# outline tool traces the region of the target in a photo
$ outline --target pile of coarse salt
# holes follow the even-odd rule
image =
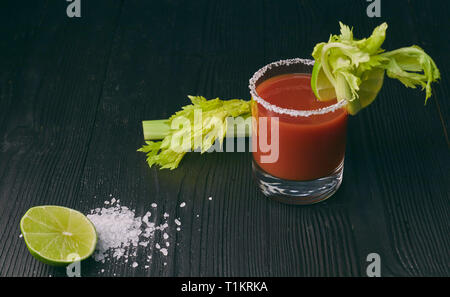
[[[168,221],[169,214],[165,213],[163,217],[164,221],[159,226],[149,220],[151,214],[148,210],[143,217],[135,216],[135,210],[120,205],[120,201],[112,197],[111,201],[105,201],[105,207],[93,209],[87,216],[94,225],[98,235],[98,240],[96,250],[93,256],[96,261],[104,263],[108,258],[120,259],[123,257],[127,263],[129,257],[136,257],[138,248],[145,248],[153,240],[156,230],[164,232],[163,236],[165,248],[161,248],[160,244],[156,243],[156,248],[166,257],[168,253],[167,247],[169,247],[169,236],[166,230],[169,226]],[[137,267],[139,263],[133,262],[132,267]],[[156,204],[152,203],[152,208],[156,208]],[[152,256],[147,256],[148,263]]]

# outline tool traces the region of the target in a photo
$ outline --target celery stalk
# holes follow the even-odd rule
[[[170,128],[169,121],[168,119],[164,119],[162,120],[150,120],[144,121],[142,122],[144,138],[146,140],[158,140],[162,139],[168,135],[169,135]]]
[[[182,107],[182,109],[174,114],[168,119],[149,121],[142,122],[145,141],[145,144],[138,151],[146,154],[147,158],[147,162],[150,167],[157,165],[162,169],[173,169],[177,168],[181,160],[187,152],[201,149],[201,153],[207,152],[218,140],[221,145],[224,137],[238,137],[249,136],[251,132],[251,101],[239,99],[221,100],[217,98],[209,100],[202,96],[188,96],[191,102],[191,104]]]
[[[170,134],[170,126],[169,119],[162,119],[160,120],[150,120],[142,121],[144,140],[159,140],[163,139]],[[228,118],[227,121],[228,124],[227,127],[226,137],[249,137],[251,134],[251,125],[243,125],[242,123],[238,123],[232,122],[232,118]],[[249,115],[243,117],[248,120]]]

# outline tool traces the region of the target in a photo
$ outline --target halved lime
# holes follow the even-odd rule
[[[311,76],[311,87],[316,97],[320,101],[326,101],[336,99],[336,95],[334,87],[330,82],[326,76],[326,75],[322,69],[321,63],[315,62],[313,68]]]
[[[372,103],[378,94],[383,84],[384,78],[384,69],[379,68],[375,68],[365,72],[361,78],[362,81],[359,87],[358,98],[347,102],[346,108],[350,114],[354,115],[361,109],[366,107],[371,103]],[[316,62],[314,65],[311,77],[311,87],[316,97],[320,101],[328,101],[336,98],[336,95],[334,87],[330,82],[324,72],[320,63]]]
[[[361,79],[363,79],[358,91],[359,99],[362,108],[366,107],[373,102],[380,90],[383,84],[384,78],[384,73],[385,73],[384,69],[376,68],[366,72],[366,76]]]
[[[94,252],[97,241],[97,236],[95,228],[88,218],[78,211],[66,207],[47,205],[49,206],[38,206],[30,208],[21,219],[20,224],[21,231],[26,244],[31,254],[37,259],[47,264],[60,266],[69,264],[75,261],[80,261],[86,259]]]

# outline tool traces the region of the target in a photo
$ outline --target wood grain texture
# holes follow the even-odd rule
[[[450,43],[447,38],[450,26],[450,20],[446,15],[450,9],[448,2],[424,1],[426,2],[418,2],[413,5],[409,4],[408,8],[414,23],[414,29],[412,33],[414,37],[413,42],[423,48],[433,57],[441,72],[441,83],[433,87],[433,91],[436,95],[432,99],[436,105],[444,131],[443,135],[450,150],[449,129],[450,103],[448,99],[449,89],[449,70],[450,62],[447,55],[450,51]],[[434,17],[429,17],[431,15]]]
[[[437,6],[410,1],[383,2],[382,19],[367,18],[365,1],[161,1],[156,4],[136,0],[132,1],[102,1],[87,5],[80,21],[65,18],[64,7],[44,2],[9,22],[11,30],[2,30],[1,49],[12,57],[0,61],[5,70],[1,73],[0,114],[0,276],[64,276],[65,271],[38,263],[28,253],[19,233],[18,221],[28,207],[39,204],[60,204],[86,212],[101,205],[112,195],[142,216],[154,201],[159,206],[151,212],[154,222],[161,223],[165,212],[170,214],[168,257],[164,256],[153,246],[162,239],[158,233],[149,246],[127,262],[116,260],[101,264],[90,259],[82,263],[82,275],[90,276],[366,276],[366,256],[373,252],[381,254],[383,276],[449,276],[449,148],[445,136],[448,123],[448,81],[445,77],[449,59],[448,42],[441,47],[442,36],[434,31],[448,22],[444,8],[432,22],[423,26],[419,20],[434,13]],[[443,71],[443,81],[435,88],[436,96],[424,107],[424,94],[387,79],[379,98],[367,109],[350,119],[343,185],[330,200],[314,206],[294,207],[266,200],[252,182],[250,153],[188,154],[178,169],[171,171],[147,168],[143,155],[136,152],[143,142],[140,121],[168,117],[186,103],[188,94],[212,97],[249,99],[248,80],[258,68],[275,60],[294,57],[309,57],[315,43],[327,40],[330,33],[338,33],[338,20],[355,27],[355,36],[368,36],[375,26],[384,21],[389,23],[388,37],[384,45],[387,50],[416,43],[427,50]],[[179,232],[173,222],[176,217],[183,223]],[[131,268],[132,261],[142,263],[137,268]],[[14,44],[17,50],[8,49],[8,44]],[[151,262],[144,261],[152,254]]]
[[[65,14],[65,3],[57,4],[41,3],[42,6],[30,7],[23,20],[15,24],[14,12],[18,13],[22,10],[13,3],[2,11],[12,13],[11,23],[2,29],[15,32],[12,44],[17,43],[17,50],[2,59],[8,66],[2,74],[4,78],[2,85],[6,86],[2,103],[6,110],[1,121],[0,152],[0,216],[1,224],[0,237],[3,247],[0,253],[0,275],[37,275],[49,275],[53,269],[36,262],[29,254],[23,241],[20,237],[19,220],[29,207],[42,204],[57,204],[76,208],[79,196],[80,178],[88,150],[105,72],[105,68],[110,47],[104,45],[111,42],[119,5],[104,2],[104,13],[86,13],[81,21],[69,20]],[[24,31],[13,31],[22,27]]]

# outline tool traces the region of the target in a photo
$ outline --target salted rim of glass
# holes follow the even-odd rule
[[[328,113],[333,112],[342,107],[347,103],[345,99],[334,104],[323,108],[311,110],[302,110],[282,108],[268,102],[259,96],[256,90],[256,83],[266,72],[268,70],[274,67],[285,66],[301,63],[305,65],[312,66],[314,65],[314,60],[308,59],[296,58],[291,59],[281,60],[268,64],[257,71],[252,77],[249,82],[249,87],[252,98],[258,103],[262,105],[266,109],[274,112],[280,114],[284,114],[295,117],[308,117],[312,115],[319,115]]]

